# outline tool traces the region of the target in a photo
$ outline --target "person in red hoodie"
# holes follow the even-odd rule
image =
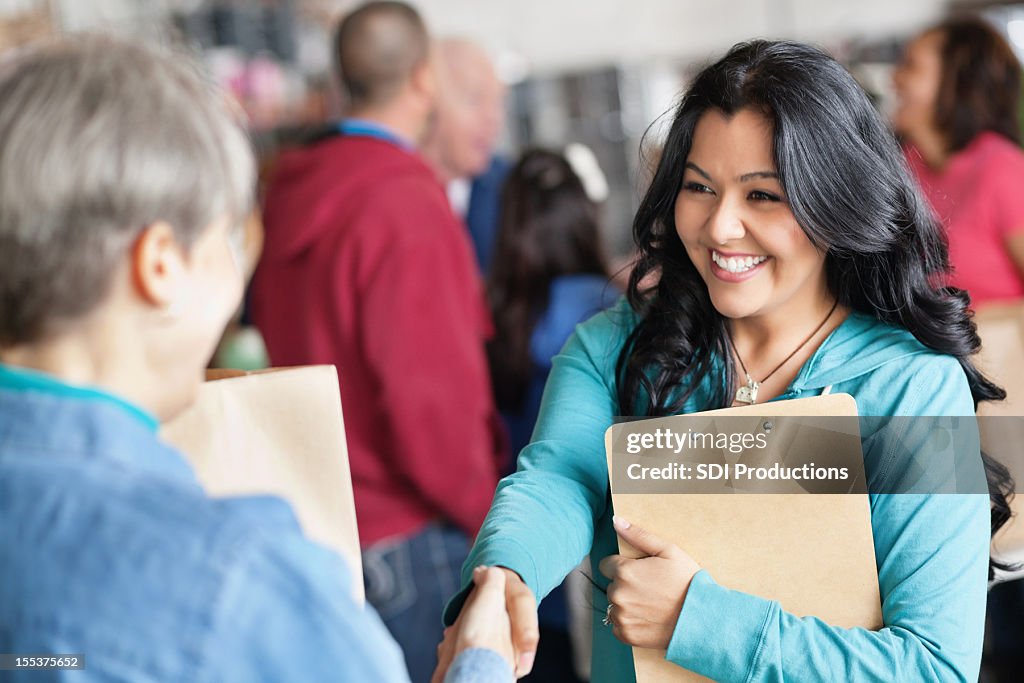
[[[369,2],[342,20],[336,32],[336,65],[351,103],[350,114],[326,137],[281,155],[267,184],[264,209],[267,244],[253,283],[251,312],[266,341],[273,365],[333,364],[338,368],[368,597],[402,647],[413,682],[429,680],[442,634],[441,617],[444,600],[459,586],[459,570],[496,490],[501,441],[483,344],[491,329],[480,278],[466,233],[453,214],[438,178],[415,150],[435,109],[436,89],[427,31],[414,9],[400,2]]]

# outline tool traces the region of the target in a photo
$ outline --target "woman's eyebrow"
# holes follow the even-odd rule
[[[693,162],[686,162],[685,167],[693,170],[703,177],[705,179],[709,181],[713,181],[710,175]]]
[[[737,180],[742,183],[755,179],[779,179],[778,173],[774,171],[757,171],[740,175]],[[709,182],[713,180],[711,176],[696,164],[692,162],[686,162],[685,167],[691,169],[696,172]]]
[[[773,171],[759,171],[741,175],[738,179],[739,182],[746,182],[750,180],[767,178],[778,179],[779,177],[778,173]]]

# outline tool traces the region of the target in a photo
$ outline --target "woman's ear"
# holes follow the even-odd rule
[[[174,306],[181,290],[181,282],[186,270],[184,251],[175,237],[174,230],[167,222],[159,221],[145,228],[136,240],[131,251],[131,268],[132,282],[139,297],[152,306],[163,309],[168,309]]]

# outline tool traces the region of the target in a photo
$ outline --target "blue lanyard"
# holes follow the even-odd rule
[[[385,127],[372,122],[360,119],[344,119],[338,125],[338,131],[343,135],[369,137],[385,141],[406,150],[413,150],[413,145],[406,140]]]

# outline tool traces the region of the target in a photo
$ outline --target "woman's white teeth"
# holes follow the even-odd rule
[[[759,256],[755,257],[751,256],[743,257],[724,257],[716,251],[712,251],[712,258],[719,267],[731,273],[741,273],[751,269],[766,260],[768,256]]]

